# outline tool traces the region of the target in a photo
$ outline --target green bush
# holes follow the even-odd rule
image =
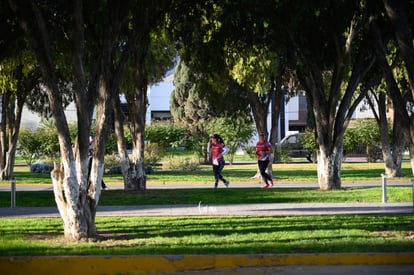
[[[120,164],[120,160],[117,154],[113,153],[111,154],[109,154],[105,155],[104,160],[105,165],[105,169],[110,169],[111,167],[118,166]]]
[[[195,156],[189,157],[185,157],[181,156],[177,157],[173,156],[169,156],[164,162],[162,166],[163,170],[169,170],[190,171],[200,170],[200,166],[199,159]]]
[[[256,152],[256,147],[254,146],[247,146],[243,148],[245,149],[245,150],[248,155],[253,159],[257,159]]]
[[[150,143],[145,145],[144,155],[145,163],[147,163],[153,165],[160,161],[164,153],[164,149],[160,147],[157,143]]]
[[[287,147],[280,148],[276,148],[275,153],[275,160],[279,161],[283,163],[287,163],[291,161],[292,160],[288,153],[290,148],[288,147],[290,146],[285,146]]]
[[[151,143],[155,143],[164,148],[174,147],[178,147],[180,145],[185,141],[185,137],[186,129],[175,124],[171,122],[155,122],[150,125],[147,125],[145,131],[145,140]]]
[[[20,131],[18,141],[18,152],[25,161],[27,165],[30,165],[37,159],[41,152],[40,149],[41,145],[41,141],[35,134],[35,132],[30,129],[26,128],[22,128]]]

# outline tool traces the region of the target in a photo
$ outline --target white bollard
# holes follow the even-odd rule
[[[387,202],[387,198],[386,183],[386,176],[385,174],[381,174],[382,180],[382,203],[386,203]]]
[[[16,206],[16,181],[13,177],[11,180],[11,208],[15,208]]]

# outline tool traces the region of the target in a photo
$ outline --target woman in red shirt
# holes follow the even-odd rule
[[[215,134],[210,137],[209,151],[210,150],[212,162],[214,177],[215,179],[214,188],[217,188],[219,180],[221,180],[227,188],[229,186],[230,182],[224,178],[221,174],[225,164],[225,161],[223,156],[229,152],[229,148],[225,145],[223,139],[217,134]]]
[[[273,180],[270,175],[266,173],[266,170],[270,160],[270,156],[273,152],[273,149],[270,143],[266,140],[266,136],[264,132],[260,132],[259,135],[259,140],[256,145],[256,154],[258,158],[258,165],[260,173],[265,184],[262,188],[269,188],[273,186]]]

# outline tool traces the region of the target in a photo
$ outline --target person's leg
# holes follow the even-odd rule
[[[101,187],[104,191],[105,190],[109,189],[104,182],[102,178],[101,183]]]
[[[267,167],[269,162],[269,160],[265,160],[263,161],[259,160],[258,163],[260,173],[264,182],[265,182],[265,186],[262,187],[264,188],[268,188],[269,186],[268,181],[270,178],[270,177],[266,172]]]
[[[227,187],[229,186],[230,182],[225,179],[222,175],[221,173],[225,165],[225,161],[224,160],[220,160],[222,161],[219,161],[218,170],[218,174],[219,178],[225,185]]]
[[[215,182],[214,183],[214,187],[217,188],[220,174],[219,172],[219,168],[218,170],[219,166],[217,165],[213,165],[213,170]]]

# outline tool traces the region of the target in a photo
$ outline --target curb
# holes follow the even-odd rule
[[[412,253],[337,253],[307,254],[270,254],[248,255],[150,255],[128,256],[52,256],[30,257],[0,257],[0,270],[2,275],[15,275],[26,274],[36,275],[45,274],[56,274],[57,271],[59,275],[79,274],[77,275],[86,274],[92,275],[105,274],[109,275],[114,274],[140,274],[157,273],[180,272],[211,270],[219,271],[219,270],[250,267],[264,267],[294,265],[309,265],[313,266],[330,265],[387,265],[414,264],[414,252]]]

